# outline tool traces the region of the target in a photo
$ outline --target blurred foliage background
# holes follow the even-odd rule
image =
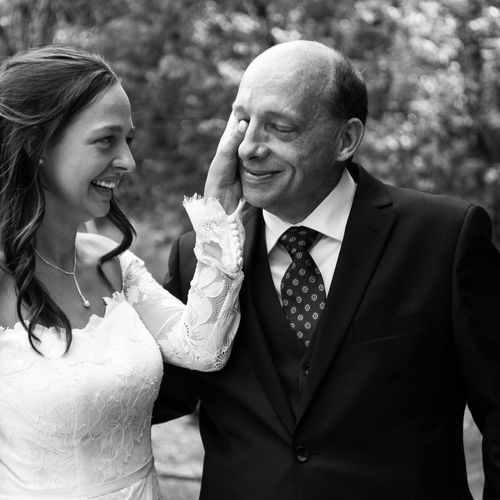
[[[335,0],[273,0],[105,0],[0,0],[0,59],[31,46],[53,42],[74,44],[103,54],[121,77],[131,100],[137,133],[133,148],[138,168],[121,188],[122,205],[133,220],[140,236],[134,249],[147,261],[156,277],[162,277],[170,242],[189,225],[181,207],[182,195],[202,191],[204,177],[222,131],[243,70],[252,58],[274,43],[301,38],[318,40],[339,48],[350,57],[366,79],[369,92],[370,116],[364,141],[356,160],[388,182],[433,192],[450,193],[484,205],[493,219],[496,243],[500,240],[500,0]]]
[[[133,147],[138,167],[120,188],[121,205],[132,218],[139,235],[132,249],[144,259],[155,277],[163,278],[171,241],[189,226],[181,205],[183,195],[203,191],[204,177],[227,118],[244,68],[257,54],[275,43],[301,38],[321,41],[346,53],[366,78],[369,94],[369,117],[365,138],[356,159],[370,171],[392,184],[458,196],[482,204],[493,218],[495,243],[500,243],[500,0],[218,0],[0,0],[0,60],[30,46],[56,42],[71,44],[101,53],[119,74],[130,97],[137,132]],[[469,467],[469,480],[478,499],[482,481],[479,434],[468,416],[465,421],[465,441]],[[174,441],[172,451],[158,471],[176,463],[177,449]],[[97,229],[113,236],[102,221],[96,221]],[[188,460],[188,465],[201,466],[201,448],[197,459]],[[197,498],[196,492],[182,498]],[[165,483],[164,491],[175,491]]]

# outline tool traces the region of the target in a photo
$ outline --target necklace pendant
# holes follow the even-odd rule
[[[83,300],[83,305],[85,308],[89,308],[90,306],[90,302],[86,299]]]

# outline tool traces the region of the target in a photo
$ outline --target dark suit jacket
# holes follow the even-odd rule
[[[263,223],[260,210],[252,209],[246,214],[245,281],[240,295],[242,316],[230,360],[221,372],[204,374],[167,366],[161,392],[154,412],[158,422],[191,410],[200,397],[200,429],[206,453],[201,496],[203,500],[455,500],[472,499],[468,489],[462,437],[464,408],[467,402],[483,437],[483,454],[486,479],[485,500],[500,499],[500,257],[491,243],[490,220],[483,209],[458,200],[385,185],[355,165],[352,172],[358,186],[327,303],[315,334],[310,365],[296,368],[302,392],[298,407],[293,409],[269,349],[270,337],[283,328],[283,318],[272,282],[263,245],[258,243]],[[195,264],[192,234],[187,234],[172,249],[166,287],[185,301]]]

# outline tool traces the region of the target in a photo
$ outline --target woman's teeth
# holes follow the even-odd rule
[[[91,182],[93,185],[99,187],[113,190],[116,187],[117,183],[116,181],[108,181],[96,180]]]

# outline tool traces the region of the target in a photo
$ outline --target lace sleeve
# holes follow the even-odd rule
[[[239,214],[243,205],[242,201],[234,213],[228,217],[217,200],[196,197],[185,200],[184,204],[193,225],[196,235],[195,254],[198,259],[186,306],[156,282],[146,269],[143,262],[129,251],[120,257],[125,263],[123,288],[128,302],[132,304],[143,322],[159,344],[164,360],[173,364],[202,371],[213,371],[221,369],[227,361],[240,318],[238,295],[243,280],[242,263],[242,252],[244,231]]]

